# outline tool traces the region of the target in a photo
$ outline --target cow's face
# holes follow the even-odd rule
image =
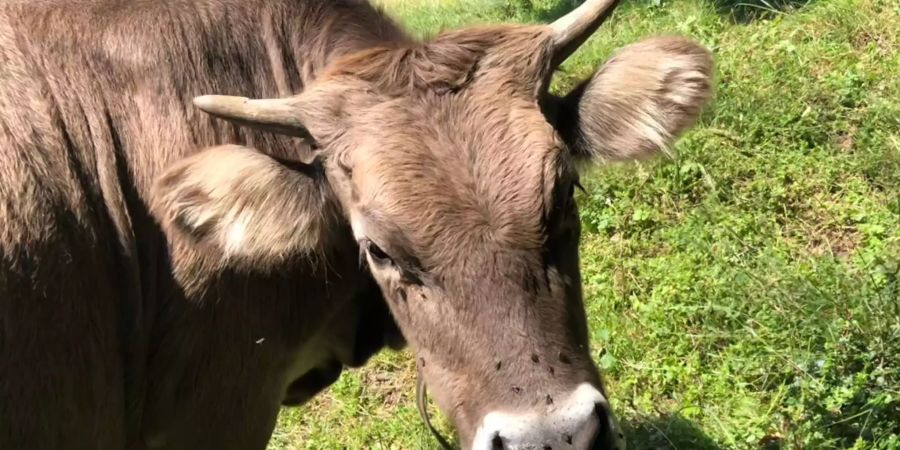
[[[340,216],[349,223],[362,255],[418,361],[421,373],[442,410],[451,417],[466,448],[620,448],[621,438],[589,351],[578,264],[579,221],[573,193],[578,185],[578,162],[637,159],[664,150],[697,116],[710,95],[711,58],[703,48],[682,38],[664,38],[645,41],[621,50],[589,80],[563,99],[545,93],[552,70],[606,14],[591,0],[582,9],[551,27],[510,27],[456,31],[414,48],[375,49],[338,61],[301,95],[288,99],[255,101],[226,97],[201,97],[196,104],[216,116],[309,139],[319,150],[321,164],[297,170],[248,149],[234,149],[274,174],[262,185],[271,210],[219,215],[223,221],[213,234],[230,252],[263,252],[263,260],[317,248],[328,238],[323,217]],[[242,209],[263,208],[242,202]],[[224,188],[236,200],[242,195]]]

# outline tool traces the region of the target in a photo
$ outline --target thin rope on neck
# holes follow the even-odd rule
[[[444,450],[453,450],[453,448],[448,442],[432,424],[430,418],[427,408],[427,393],[424,378],[420,371],[417,376],[416,397],[416,401],[419,414],[428,429]]]

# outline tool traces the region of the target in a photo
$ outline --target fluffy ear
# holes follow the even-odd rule
[[[667,152],[670,146],[681,133],[692,125],[712,95],[713,62],[710,53],[704,48],[691,40],[675,37],[647,39],[621,49],[591,78],[578,87],[563,99],[557,112],[557,128],[570,147],[581,156],[600,161],[621,161],[647,158],[661,152]]]
[[[210,148],[180,161],[166,171],[155,183],[151,197],[151,211],[171,238],[185,238],[229,262],[237,262],[257,270],[265,270],[289,258],[316,253],[321,248],[335,216],[328,198],[324,176],[319,167],[295,163],[290,166],[249,148],[232,145]]]

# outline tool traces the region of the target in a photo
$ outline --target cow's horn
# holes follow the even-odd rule
[[[554,67],[562,63],[584,43],[611,14],[619,0],[587,0],[576,9],[554,22],[551,26],[554,36]]]
[[[243,97],[215,95],[206,95],[193,98],[194,105],[211,115],[240,124],[277,133],[306,138],[311,138],[310,133],[302,121],[302,110],[296,98],[270,99],[250,99]]]

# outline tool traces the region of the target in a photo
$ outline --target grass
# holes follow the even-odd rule
[[[900,449],[900,68],[900,4],[891,0],[820,0],[806,4],[681,0],[625,1],[613,18],[564,68],[554,87],[562,91],[590,73],[613,49],[651,35],[675,33],[693,37],[715,51],[718,74],[717,98],[700,122],[679,144],[676,160],[600,168],[585,177],[587,192],[579,198],[585,230],[582,265],[594,353],[608,380],[614,407],[626,425],[631,448],[734,449]],[[380,355],[368,368],[347,373],[329,391],[303,408],[283,410],[271,449],[329,448],[437,449],[418,418],[414,404],[414,364],[408,354],[391,352]],[[384,2],[397,18],[421,35],[477,22],[548,20],[571,6],[570,0],[397,0]]]

